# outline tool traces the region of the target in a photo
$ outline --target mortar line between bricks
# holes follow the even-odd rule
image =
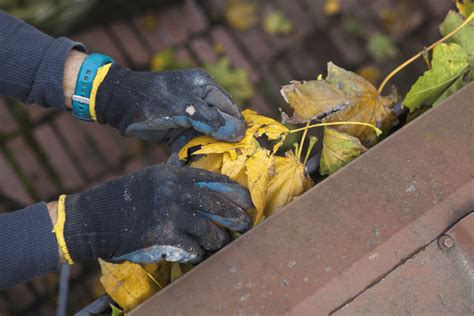
[[[24,186],[29,196],[34,200],[39,200],[39,195],[34,188],[26,176],[21,169],[19,165],[15,160],[13,156],[10,152],[6,145],[6,144],[1,143],[0,146],[0,154],[3,154],[3,156],[12,169],[12,170],[18,178],[23,186]]]
[[[33,137],[34,126],[25,111],[24,105],[17,101],[7,100],[7,105],[12,108],[13,115],[15,115],[17,119],[18,123],[20,127],[20,135],[17,137],[23,137],[27,145],[31,150],[41,166],[45,170],[48,177],[53,183],[57,189],[61,189],[62,185],[60,177],[52,166],[47,157],[41,147],[37,142],[34,136]]]
[[[153,55],[153,50],[149,43],[146,40],[142,34],[139,30],[131,21],[132,20],[128,20],[124,22],[126,25],[136,37],[137,40],[143,47],[147,52],[150,57],[154,56]],[[150,66],[149,68],[151,57],[150,59],[146,65],[136,65],[134,66],[138,66],[139,69],[144,70],[149,70]]]
[[[415,256],[419,254],[425,250],[429,246],[434,242],[435,242],[448,231],[457,223],[465,217],[462,217],[455,222],[450,225],[444,230],[439,234],[425,244],[419,247],[401,259],[391,268],[389,270],[373,280],[372,282],[359,292],[350,298],[345,301],[329,313],[329,315],[333,315],[340,310],[357,299],[361,295],[365,292],[378,284],[385,278],[390,274],[406,263]]]
[[[136,66],[133,61],[132,57],[127,53],[125,48],[122,46],[122,42],[117,38],[112,30],[111,31],[110,25],[103,25],[102,27],[107,36],[109,37],[126,62],[132,67],[135,68]]]
[[[80,176],[85,183],[89,180],[85,171],[81,164],[79,163],[79,159],[73,154],[69,146],[68,145],[66,140],[60,131],[56,123],[57,122],[52,121],[50,125],[49,125],[53,131],[55,135],[56,135],[61,146],[64,150],[66,154],[71,160],[76,168]]]
[[[91,149],[98,158],[102,165],[106,167],[103,169],[107,171],[107,167],[108,163],[107,159],[100,149],[99,147],[90,134],[92,132],[91,131],[87,129],[87,125],[85,128],[86,129],[85,134],[83,136]],[[88,123],[91,124],[96,124],[98,123],[92,122]]]

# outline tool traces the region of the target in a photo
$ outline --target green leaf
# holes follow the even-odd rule
[[[325,127],[324,131],[323,146],[320,163],[320,175],[330,175],[338,170],[367,150],[361,143],[359,139],[343,132],[339,132],[333,128]]]
[[[254,94],[254,88],[249,79],[247,72],[243,69],[236,68],[232,67],[229,59],[223,56],[216,64],[206,64],[204,67],[222,87],[225,90],[233,97],[236,102],[240,104],[252,98]]]
[[[412,112],[422,105],[432,105],[443,93],[447,89],[469,68],[468,57],[464,49],[460,45],[454,44],[441,44],[436,47],[433,52],[432,69],[427,71],[420,77],[410,89],[403,104],[406,107]]]
[[[393,59],[397,57],[399,53],[398,49],[390,37],[381,33],[374,33],[369,39],[367,45],[367,49],[372,58],[377,62],[380,63]]]
[[[118,307],[112,304],[110,304],[110,306],[112,310],[111,316],[120,316],[124,315],[123,311]]]
[[[263,21],[263,27],[266,32],[273,35],[286,35],[292,32],[294,28],[293,22],[286,17],[283,12],[278,10],[274,10],[266,15]]]
[[[465,70],[445,91],[434,101],[433,106],[437,106],[438,105],[447,98],[462,88],[468,81],[466,78],[467,76],[465,75],[469,73],[469,70]]]
[[[474,21],[472,21],[457,33],[447,40],[447,43],[455,43],[461,45],[469,56],[469,62],[471,69],[471,80],[474,80]],[[452,31],[462,24],[465,20],[462,15],[454,11],[450,11],[446,17],[444,21],[440,26],[440,33],[444,36]]]
[[[174,50],[170,48],[168,48],[159,53],[154,55],[151,60],[151,69],[154,71],[160,71],[169,70],[184,69],[189,68],[192,66],[190,62],[178,58]]]
[[[466,18],[471,15],[474,11],[474,0],[456,0],[456,6],[461,14],[465,16]]]

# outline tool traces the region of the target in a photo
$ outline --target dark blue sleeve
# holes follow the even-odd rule
[[[59,264],[58,246],[55,235],[52,231],[52,223],[49,216],[46,203],[42,202],[17,211],[0,215],[0,290],[7,288],[57,269]]]
[[[20,20],[0,11],[0,94],[7,95],[18,99],[26,103],[36,103],[46,107],[54,107],[62,110],[66,109],[64,99],[63,86],[64,66],[67,55],[70,49],[86,50],[82,44],[62,37],[55,39],[45,34]]]

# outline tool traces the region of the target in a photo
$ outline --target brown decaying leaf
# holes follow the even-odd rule
[[[338,67],[332,63],[328,63],[328,74],[325,80],[317,80],[302,82],[294,81],[289,85],[282,87],[281,94],[294,110],[293,116],[289,121],[293,123],[304,123],[316,119],[321,119],[325,122],[334,122],[347,121],[368,123],[376,126],[384,132],[388,131],[398,120],[391,110],[397,98],[395,93],[388,97],[381,96],[373,85],[359,75]],[[365,146],[370,146],[376,144],[377,136],[372,128],[359,125],[342,125],[334,128],[360,139]]]

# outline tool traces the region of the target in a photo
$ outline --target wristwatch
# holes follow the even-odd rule
[[[78,75],[74,94],[72,97],[72,111],[74,116],[79,119],[86,121],[93,121],[90,112],[89,105],[93,82],[99,68],[105,64],[114,63],[114,60],[110,57],[106,55],[97,53],[89,54],[82,64]]]

